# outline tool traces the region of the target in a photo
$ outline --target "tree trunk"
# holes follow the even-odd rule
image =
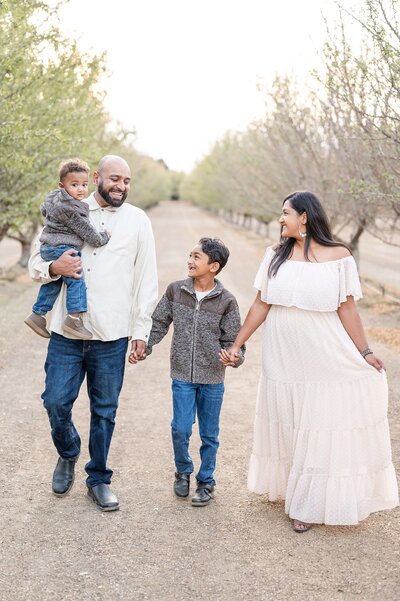
[[[6,224],[0,227],[0,243],[6,235],[10,225]]]
[[[22,267],[27,267],[29,259],[31,253],[32,239],[28,240],[24,239],[25,240],[21,240],[21,244],[22,248],[21,256],[18,262],[18,264]]]
[[[365,221],[361,221],[357,229],[351,239],[349,243],[349,245],[353,253],[354,258],[357,264],[358,267],[359,263],[359,243],[361,236],[364,231],[365,223]]]
[[[37,221],[33,221],[28,225],[24,231],[20,231],[17,235],[10,235],[9,237],[20,242],[22,246],[22,251],[21,256],[17,264],[23,267],[27,267],[31,251],[32,243],[36,235],[38,227]]]

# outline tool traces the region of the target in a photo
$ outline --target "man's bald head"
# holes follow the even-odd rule
[[[127,169],[130,174],[130,168],[127,162],[123,158],[116,155],[106,155],[101,158],[98,166],[97,173],[101,173],[104,168],[108,168],[111,164],[121,168]]]
[[[128,194],[131,178],[131,172],[129,166],[125,160],[118,156],[114,155],[106,155],[100,160],[97,171],[93,174],[93,179],[97,188],[95,195],[97,202],[102,206],[111,206],[117,208],[121,206],[126,199]]]

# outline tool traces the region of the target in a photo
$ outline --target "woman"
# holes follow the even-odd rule
[[[306,532],[314,523],[335,524],[356,524],[372,512],[393,508],[399,504],[398,489],[392,460],[387,415],[387,382],[384,366],[369,347],[355,303],[362,295],[355,261],[347,247],[333,239],[326,214],[318,198],[309,192],[297,192],[285,198],[280,219],[281,239],[277,247],[268,249],[256,277],[255,286],[259,291],[233,346],[227,351],[221,351],[221,361],[227,365],[235,363],[239,349],[263,322],[262,370],[256,410],[253,452],[250,461],[248,484],[251,491],[268,494],[270,501],[285,499],[285,511],[293,521],[295,532]]]

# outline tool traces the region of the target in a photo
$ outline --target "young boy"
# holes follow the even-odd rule
[[[178,497],[187,497],[189,493],[190,475],[193,471],[193,463],[189,453],[189,443],[193,425],[197,413],[202,444],[200,449],[201,463],[200,469],[196,475],[197,489],[192,501],[192,506],[203,506],[208,504],[214,496],[214,472],[218,447],[219,419],[224,391],[225,368],[219,359],[219,349],[231,347],[240,328],[240,315],[236,299],[215,277],[227,263],[229,251],[220,239],[202,238],[190,253],[188,261],[188,279],[171,283],[158,304],[152,316],[153,323],[146,354],[150,354],[154,345],[160,342],[167,333],[172,321],[174,329],[170,355],[173,401],[172,437],[176,469],[174,491]],[[134,352],[129,358],[129,363],[138,363]],[[243,363],[244,346],[236,366]]]
[[[105,245],[111,236],[106,232],[99,232],[89,223],[89,207],[83,200],[87,197],[89,166],[79,159],[71,159],[61,164],[59,174],[59,188],[50,193],[41,207],[41,211],[45,219],[45,225],[40,238],[41,245],[40,252],[42,258],[46,261],[55,261],[68,249],[74,249],[79,256],[84,242],[92,246],[97,247]],[[79,279],[62,277],[40,287],[38,297],[32,308],[32,314],[23,321],[42,337],[49,338],[50,334],[47,329],[45,316],[53,307],[64,281],[66,285],[66,301],[68,314],[63,325],[63,330],[77,338],[85,340],[90,339],[94,336],[83,324],[81,314],[87,311],[86,283],[83,276]]]

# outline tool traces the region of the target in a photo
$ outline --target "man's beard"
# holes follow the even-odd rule
[[[98,187],[97,188],[98,192],[106,203],[111,206],[117,208],[121,206],[123,204],[127,197],[127,192],[124,193],[120,199],[116,199],[111,197],[109,193],[105,191],[103,185],[102,181],[101,179],[98,183]]]

